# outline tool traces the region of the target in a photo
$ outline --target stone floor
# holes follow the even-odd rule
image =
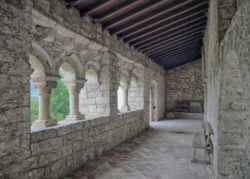
[[[207,164],[197,163],[195,164],[191,162],[192,154],[191,142],[194,131],[200,130],[201,126],[201,120],[162,120],[164,121],[152,122],[151,124],[152,130],[147,130],[130,140],[119,145],[110,151],[105,153],[93,161],[91,161],[82,167],[70,173],[64,178],[71,179],[207,179],[208,177],[206,171]]]

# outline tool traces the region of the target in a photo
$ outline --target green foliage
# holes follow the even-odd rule
[[[31,97],[30,104],[31,108],[30,109],[30,114],[31,122],[35,121],[36,119],[37,121],[39,109],[38,98]]]
[[[51,101],[50,107],[51,109],[51,115],[53,119],[62,120],[66,119],[65,118],[69,113],[69,96],[68,91],[64,84],[61,80],[58,80],[57,83],[57,87],[52,90]],[[30,100],[30,118],[32,122],[36,120],[37,120],[38,116],[39,109],[38,98],[36,97],[31,97]],[[60,74],[62,78],[63,75],[64,74]]]
[[[60,120],[64,120],[65,118],[69,113],[69,97],[68,90],[60,79],[59,81],[58,79],[57,83],[57,87],[52,90],[51,101],[51,106],[52,118],[55,119]]]

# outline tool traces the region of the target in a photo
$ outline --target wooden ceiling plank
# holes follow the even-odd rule
[[[161,55],[161,54],[166,52],[168,50],[174,50],[174,49],[183,47],[189,45],[193,45],[191,44],[197,43],[202,44],[202,40],[200,39],[193,39],[195,40],[191,40],[186,42],[181,42],[177,44],[171,45],[173,46],[163,48],[158,51],[154,52],[156,53],[146,54],[145,52],[145,55],[150,56],[150,58]]]
[[[149,46],[146,48],[142,49],[138,49],[139,51],[143,52],[157,47],[161,45],[163,45],[175,40],[186,38],[190,36],[192,36],[198,34],[202,34],[200,28],[199,30],[195,29],[197,30],[190,33],[185,33],[181,35],[170,38],[165,40],[161,42],[159,42],[151,46]]]
[[[199,6],[193,6],[191,7],[180,12],[181,13],[173,14],[173,15],[163,19],[159,21],[154,22],[149,25],[142,28],[138,28],[138,29],[126,35],[120,37],[123,39],[133,35],[137,33],[139,33],[145,31],[150,28],[151,28],[160,24],[168,21],[178,16],[183,15],[183,14],[193,10],[198,7],[201,7]],[[207,9],[203,9],[199,11],[198,12],[198,13],[203,12],[207,11],[205,10]],[[203,5],[207,3],[208,2],[202,2],[201,4]]]
[[[105,21],[113,16],[118,13],[125,10],[130,8],[132,7],[136,7],[143,2],[140,0],[128,0],[126,1],[125,1],[119,5],[106,12],[105,13],[100,15],[100,17],[96,17],[95,20],[95,22],[101,22]]]
[[[138,41],[139,42],[137,42],[133,44],[133,42],[128,43],[132,45],[133,45],[133,46],[140,43],[140,44],[144,42],[160,36],[163,35],[168,34],[168,32],[173,31],[177,29],[179,29],[184,26],[187,25],[194,23],[195,25],[202,24],[206,21],[205,18],[201,17],[200,18],[194,19],[188,22],[182,24],[176,27],[168,29],[167,31],[160,32],[156,35],[153,35]]]
[[[180,23],[190,18],[195,17],[195,16],[200,14],[206,10],[203,10],[205,9],[201,10],[195,13],[184,17],[178,20],[171,23],[169,23],[161,27],[158,27],[153,30],[149,32],[143,33],[145,34],[138,35],[134,37],[126,38],[124,38],[124,42],[127,43],[128,43],[135,40],[143,37],[148,36],[153,33],[162,32],[160,31],[165,31],[166,28],[170,26],[175,24]],[[205,15],[202,15],[197,18],[205,17]],[[195,19],[197,19],[196,17]]]
[[[89,5],[89,7],[81,9],[80,10],[80,16],[83,17],[94,11],[99,8],[101,8],[101,6],[103,6],[107,3],[109,3],[109,0],[100,0],[102,1],[97,1],[96,3]]]
[[[161,56],[165,56],[167,54],[168,55],[172,55],[177,53],[180,52],[188,51],[189,50],[196,49],[201,47],[200,44],[195,44],[197,45],[190,46],[177,50],[175,50],[170,53],[165,52],[167,53]],[[150,59],[156,59],[157,57],[153,58]]]
[[[137,22],[132,25],[125,27],[127,28],[122,28],[116,31],[113,31],[115,32],[111,34],[119,34],[129,30],[135,27],[144,23],[150,22],[155,18],[157,18],[164,15],[165,14],[176,9],[184,6],[191,2],[195,1],[193,0],[188,0],[184,2],[172,7],[167,9],[152,16],[148,18],[146,18],[143,20]]]
[[[122,16],[119,20],[118,18],[117,20],[112,22],[104,27],[104,29],[109,29],[114,28],[114,27],[127,22],[134,18],[135,18],[146,13],[163,5],[167,2],[171,0],[161,0],[163,1],[159,1],[152,5],[144,8],[123,18]]]
[[[201,33],[200,35],[188,37],[189,38],[183,38],[180,40],[172,41],[172,42],[161,46],[156,48],[151,49],[147,51],[143,51],[142,53],[148,54],[158,52],[156,51],[161,51],[162,48],[174,46],[176,44],[178,44],[188,42],[194,40],[201,40],[202,36]]]
[[[173,37],[177,34],[181,34],[183,31],[183,33],[192,31],[193,29],[197,30],[195,29],[204,29],[205,27],[205,23],[204,21],[201,25],[200,23],[191,25],[184,28],[179,29],[171,31],[170,32],[168,35],[167,33],[165,37],[163,33],[163,37],[158,37],[155,39],[147,41],[141,42],[143,43],[139,43],[136,45],[133,46],[137,49],[143,48],[143,47],[152,45],[153,43],[157,43],[162,40],[164,40],[168,38]]]

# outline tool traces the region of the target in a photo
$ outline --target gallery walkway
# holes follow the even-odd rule
[[[192,153],[192,149],[191,147],[193,132],[201,129],[201,120],[163,120],[165,121],[152,122],[151,124],[152,130],[147,130],[130,140],[119,145],[112,150],[104,154],[93,161],[89,162],[81,168],[68,174],[65,178],[70,179],[207,179],[206,164],[197,164],[191,163]]]

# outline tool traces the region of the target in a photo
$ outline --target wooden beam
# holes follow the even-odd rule
[[[191,36],[199,34],[202,34],[200,29],[197,30],[197,28],[195,31],[187,33],[184,33],[180,35],[172,37],[172,38],[165,39],[157,43],[156,43],[153,45],[140,49],[138,49],[142,52],[155,48],[159,47],[158,46],[166,44],[172,41],[185,38]]]
[[[131,13],[128,15],[118,18],[117,19],[112,21],[113,22],[107,23],[105,26],[104,24],[104,29],[110,29],[127,22],[133,19],[150,11],[154,9],[158,8],[162,6],[167,2],[171,0],[163,0],[161,1],[157,1],[156,3],[139,10]],[[155,1],[157,0],[153,0]]]
[[[180,48],[185,46],[190,45],[197,43],[202,44],[202,40],[200,39],[195,39],[193,40],[192,40],[184,42],[180,42],[172,45],[173,46],[162,48],[154,53],[148,54],[145,53],[145,55],[149,56],[150,58],[161,55],[161,54],[165,54],[168,49],[168,51]]]
[[[99,16],[92,17],[95,19],[95,22],[102,22],[107,20],[108,19],[112,18],[112,16],[114,16],[118,13],[120,13],[124,11],[129,10],[131,8],[137,7],[139,5],[143,3],[146,3],[140,0],[128,0],[126,1],[125,1],[111,9],[104,13],[99,15]]]
[[[133,41],[128,44],[132,45],[135,45],[143,43],[146,41],[148,41],[157,37],[164,35],[168,35],[168,33],[178,29],[180,29],[185,26],[190,24],[191,25],[196,24],[194,25],[202,24],[207,21],[206,20],[204,17],[199,17],[201,18],[196,18],[190,21],[184,23],[173,28],[171,28],[165,31],[161,32],[158,33],[158,34],[147,37],[140,40],[141,39],[137,40],[139,42],[135,42],[136,40]],[[134,42],[136,43],[133,43]]]
[[[206,0],[205,2],[203,2],[197,5],[198,6],[193,6],[184,10],[180,12],[167,17],[162,19],[163,20],[155,21],[156,22],[152,21],[152,22],[154,22],[149,25],[147,25],[132,32],[125,35],[119,37],[123,38],[123,39],[133,35],[137,33],[139,33],[147,30],[151,28],[155,27],[160,24],[163,23],[164,23],[178,16],[184,15],[184,14],[189,12],[195,9],[200,7],[205,4],[207,4]],[[207,9],[203,9],[199,11],[198,12],[198,13],[207,11]]]
[[[149,56],[150,59],[155,59],[163,57],[167,55],[168,54],[170,53],[168,52],[163,52],[163,53],[155,55],[156,56]],[[189,48],[189,49],[196,48],[201,47],[201,43],[194,43],[196,44],[191,44],[191,48]],[[178,51],[178,49],[173,49],[173,53],[171,53],[171,55],[176,52]],[[183,47],[186,49],[188,49],[186,46]],[[181,50],[179,48],[180,52]]]
[[[203,13],[203,16],[201,13],[205,11],[204,9],[202,10],[201,10],[195,13],[184,17],[185,18],[180,18],[180,19],[173,22],[167,24],[160,27],[158,27],[148,32],[142,34],[134,35],[134,38],[132,35],[126,38],[124,38],[124,42],[127,43],[128,43],[137,39],[143,38],[143,37],[152,35],[153,33],[157,33],[167,30],[168,28],[169,27],[176,24],[183,22],[188,19],[193,17],[195,19],[200,19],[201,17],[205,17]],[[198,18],[194,16],[201,14],[200,15]]]
[[[148,55],[148,54],[152,54],[156,52],[161,51],[163,47],[164,48],[174,46],[177,44],[182,44],[186,42],[188,42],[194,40],[200,40],[200,42],[203,35],[201,33],[200,35],[194,36],[189,37],[180,39],[179,40],[171,41],[170,43],[163,45],[160,46],[156,48],[151,49],[147,51],[143,51],[142,53],[144,53]]]
[[[156,57],[158,58],[162,57],[166,55],[173,55],[178,53],[179,52],[183,52],[194,49],[199,48],[201,48],[201,45],[199,44],[194,44],[196,45],[186,47],[184,48],[175,50],[171,52],[170,53],[166,52],[167,53],[159,57]],[[155,56],[154,58],[150,58],[152,59],[156,59],[156,58]]]
[[[162,38],[161,36],[160,36],[154,39],[151,39],[147,41],[145,41],[141,43],[136,43],[138,44],[133,46],[137,49],[140,49],[144,47],[146,47],[159,42],[162,40],[164,40],[181,34],[192,31],[192,30],[203,29],[206,27],[206,25],[205,27],[206,22],[201,23],[203,24],[197,23],[199,24],[194,24],[183,28],[182,26],[182,28],[171,31],[167,34],[163,34]],[[167,36],[164,36],[165,35]]]
[[[100,1],[101,0],[97,1],[98,2],[92,4],[85,8],[80,9],[80,16],[83,17],[86,15],[87,15],[97,9],[101,7],[99,6],[104,6],[105,4],[109,2],[109,0],[102,0]]]
[[[124,28],[121,28],[113,31],[111,34],[117,34],[124,33],[124,32],[129,30],[144,23],[148,23],[149,21],[149,23],[153,21],[153,19],[158,18],[161,16],[163,16],[167,13],[185,5],[186,5],[191,2],[195,0],[188,0],[184,2],[170,8],[167,8],[167,9],[152,16],[148,18],[146,18],[143,20],[136,22],[131,25]]]

